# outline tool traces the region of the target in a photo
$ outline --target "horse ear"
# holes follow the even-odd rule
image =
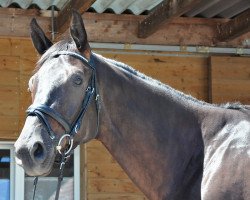
[[[45,51],[51,47],[53,43],[48,39],[41,28],[37,23],[36,19],[33,18],[31,21],[30,26],[30,33],[32,40],[34,46],[40,55],[42,55]]]
[[[87,39],[87,35],[82,18],[80,14],[76,11],[74,9],[72,12],[72,17],[70,27],[70,33],[75,43],[78,50],[88,59],[90,58],[91,49]]]

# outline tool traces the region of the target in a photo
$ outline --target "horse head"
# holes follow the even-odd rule
[[[80,143],[88,141],[96,136],[95,130],[96,126],[97,115],[91,112],[87,112],[84,123],[84,126],[80,126],[87,108],[96,110],[95,105],[91,100],[93,95],[97,97],[95,74],[95,68],[89,64],[91,57],[91,51],[82,19],[80,14],[74,10],[70,26],[70,38],[60,41],[54,44],[48,39],[42,29],[41,29],[34,18],[30,25],[32,42],[37,51],[41,56],[34,71],[34,75],[30,78],[28,87],[32,98],[32,105],[28,108],[26,121],[19,137],[15,144],[16,158],[18,164],[22,165],[27,174],[33,176],[46,175],[51,171],[53,164],[58,157],[58,152],[67,152],[67,154]]]

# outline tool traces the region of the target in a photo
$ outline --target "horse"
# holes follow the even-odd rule
[[[209,200],[250,199],[250,107],[234,103],[220,104],[210,104],[176,90],[135,70],[127,65],[98,55],[91,50],[82,18],[78,11],[73,11],[70,27],[70,36],[54,44],[47,38],[34,18],[31,22],[31,36],[34,47],[41,56],[29,81],[29,88],[32,99],[32,105],[28,108],[26,121],[20,135],[15,144],[16,159],[29,176],[45,176],[51,171],[53,163],[57,160],[59,152],[69,152],[78,145],[94,139],[100,140],[134,183],[145,195],[148,199],[157,200],[163,199],[180,200]]]

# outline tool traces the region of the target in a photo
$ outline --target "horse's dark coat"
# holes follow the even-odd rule
[[[97,72],[97,80],[100,92],[101,102],[100,125],[98,139],[103,143],[133,181],[149,199],[206,200],[250,199],[250,114],[249,107],[236,103],[232,104],[216,105],[209,104],[175,90],[138,72],[124,64],[114,61],[92,53],[92,62]],[[79,62],[67,56],[60,56],[56,58],[50,58],[52,52],[64,50],[74,51],[82,54],[87,57],[91,49],[77,50],[74,42],[78,39],[75,35],[72,40],[65,40],[58,43],[49,48],[39,61],[31,90],[33,97],[33,101],[41,103],[48,102],[70,121],[77,110],[83,96],[78,94],[86,87],[88,78],[84,77],[85,81],[80,91],[76,87],[72,88],[69,76],[74,76],[75,71],[79,70],[88,75],[88,70]],[[38,167],[36,161],[28,151],[37,140],[44,145],[44,167],[50,169],[49,163],[54,161],[55,153],[46,137],[40,134],[46,134],[38,119],[27,119],[26,123],[21,135],[16,144],[17,157],[22,160],[24,167],[28,173],[39,175],[47,172]],[[85,125],[75,139],[76,143],[80,143],[81,137],[95,131],[96,117],[94,103],[89,109],[84,120]],[[42,87],[41,79],[49,73],[56,77],[60,75],[63,76],[50,82],[47,78],[47,87]],[[60,132],[60,128],[54,121],[53,126],[56,131]],[[80,23],[79,27],[75,27],[78,32],[85,28]],[[76,13],[72,17],[79,20]],[[51,95],[50,89],[57,95]],[[79,41],[87,42],[87,38]],[[87,48],[89,44],[81,44]],[[37,38],[32,42],[38,42]],[[41,88],[47,92],[41,92]],[[36,49],[40,46],[35,44]],[[52,73],[57,70],[58,74]],[[44,39],[39,42],[44,43]]]

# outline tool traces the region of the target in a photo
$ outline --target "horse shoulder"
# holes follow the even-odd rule
[[[223,200],[230,199],[250,199],[250,153],[250,118],[244,114],[243,118],[241,114],[241,119],[234,120],[230,122],[225,124],[223,128],[218,132],[205,148],[204,168],[203,172],[202,187],[202,200],[211,199]]]

